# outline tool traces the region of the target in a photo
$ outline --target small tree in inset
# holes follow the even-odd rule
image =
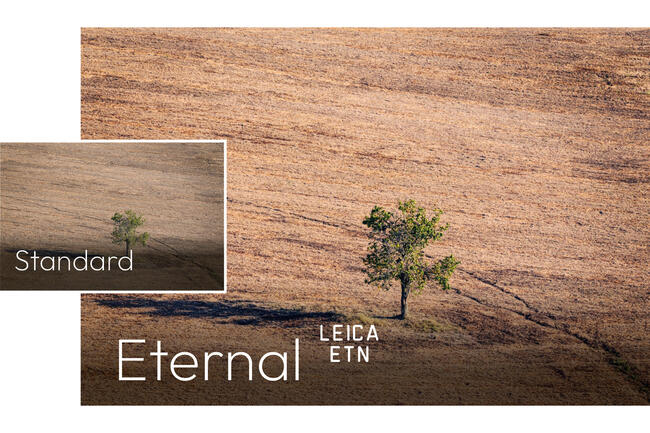
[[[112,218],[114,228],[112,234],[112,241],[117,244],[123,242],[126,244],[126,256],[128,256],[132,245],[140,243],[144,246],[150,237],[148,232],[144,232],[140,234],[137,233],[136,229],[144,224],[145,220],[144,217],[136,215],[136,213],[131,210],[126,210],[124,214],[116,212]]]
[[[425,259],[424,249],[429,243],[440,239],[448,228],[448,224],[442,226],[438,224],[443,211],[434,208],[432,218],[427,218],[425,209],[417,206],[413,199],[398,203],[399,213],[392,213],[378,206],[374,207],[362,223],[370,228],[368,254],[364,259],[366,277],[366,283],[388,290],[392,287],[393,281],[399,281],[401,286],[401,312],[400,319],[406,319],[408,312],[407,301],[411,290],[417,295],[426,285],[427,281],[433,280],[444,290],[450,289],[449,280],[455,268],[460,262],[450,255],[430,265]]]

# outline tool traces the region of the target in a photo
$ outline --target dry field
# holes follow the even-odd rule
[[[86,403],[286,403],[648,404],[650,400],[649,200],[650,31],[633,29],[436,29],[346,29],[82,29],[82,138],[228,139],[228,295],[84,296],[82,300],[82,401]],[[408,197],[427,207],[441,206],[452,229],[429,253],[434,257],[451,252],[462,261],[449,293],[431,290],[410,301],[412,319],[407,325],[388,317],[399,312],[399,291],[380,292],[363,284],[362,262],[366,241],[361,221],[374,205],[392,206]],[[304,339],[305,371],[301,386],[272,384],[253,390],[216,384],[123,385],[116,381],[116,338],[160,339],[171,350],[273,350],[291,343],[295,335]],[[381,341],[376,351],[378,362],[365,367],[341,366],[342,375],[332,374],[332,366],[318,366],[325,352],[316,340],[319,323],[376,321]]]
[[[221,143],[18,143],[0,145],[0,209],[1,231],[0,248],[2,289],[83,290],[108,289],[195,289],[220,290],[223,286],[223,148]],[[145,217],[145,223],[139,230],[150,232],[151,238],[147,246],[133,246],[133,271],[89,272],[17,272],[14,267],[24,265],[15,258],[18,250],[37,250],[40,256],[78,256],[88,250],[89,255],[124,256],[124,244],[112,244],[111,239],[113,213],[131,209]]]

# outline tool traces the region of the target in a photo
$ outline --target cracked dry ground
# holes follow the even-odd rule
[[[233,388],[230,402],[357,403],[401,403],[648,404],[650,372],[648,252],[648,135],[650,31],[629,29],[351,30],[83,29],[82,34],[82,138],[228,138],[228,295],[165,295],[169,314],[158,314],[152,305],[107,303],[103,297],[84,296],[82,324],[84,381],[97,387],[108,386],[112,365],[104,358],[115,350],[111,339],[131,328],[169,343],[170,350],[220,348],[274,350],[298,336],[305,340],[305,383],[300,387]],[[411,300],[414,326],[376,318],[381,340],[375,364],[362,371],[350,365],[335,370],[319,362],[327,356],[316,339],[319,320],[303,316],[281,320],[246,320],[222,315],[223,302],[249,302],[262,309],[290,308],[381,317],[397,313],[400,294],[380,292],[364,285],[361,259],[367,246],[361,221],[374,205],[392,206],[406,197],[428,207],[441,206],[451,227],[444,240],[427,251],[433,258],[452,251],[462,262],[448,294],[433,289]],[[156,393],[131,397],[133,401],[224,402],[215,385],[171,386],[176,398]],[[197,314],[174,310],[175,302],[207,302]],[[431,319],[441,324],[437,331],[424,331],[417,325]]]

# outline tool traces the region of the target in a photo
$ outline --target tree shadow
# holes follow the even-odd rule
[[[393,320],[402,320],[401,317],[402,316],[398,313],[399,314],[389,315],[373,315],[372,318],[374,319]]]
[[[272,322],[282,322],[283,326],[298,327],[304,325],[305,320],[335,321],[344,319],[341,314],[331,311],[305,311],[300,309],[279,307],[252,301],[225,300],[212,302],[183,299],[177,299],[167,300],[133,296],[126,297],[122,296],[115,296],[93,300],[98,304],[105,307],[116,308],[137,309],[134,313],[158,317],[180,317],[214,319],[222,319],[226,322],[242,325],[255,325]]]

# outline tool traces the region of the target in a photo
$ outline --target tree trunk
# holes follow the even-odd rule
[[[129,240],[126,240],[126,251],[125,256],[129,256],[130,247],[130,243]]]
[[[401,314],[399,318],[402,320],[406,319],[408,314],[408,308],[407,301],[410,289],[408,281],[403,279],[401,282]]]

